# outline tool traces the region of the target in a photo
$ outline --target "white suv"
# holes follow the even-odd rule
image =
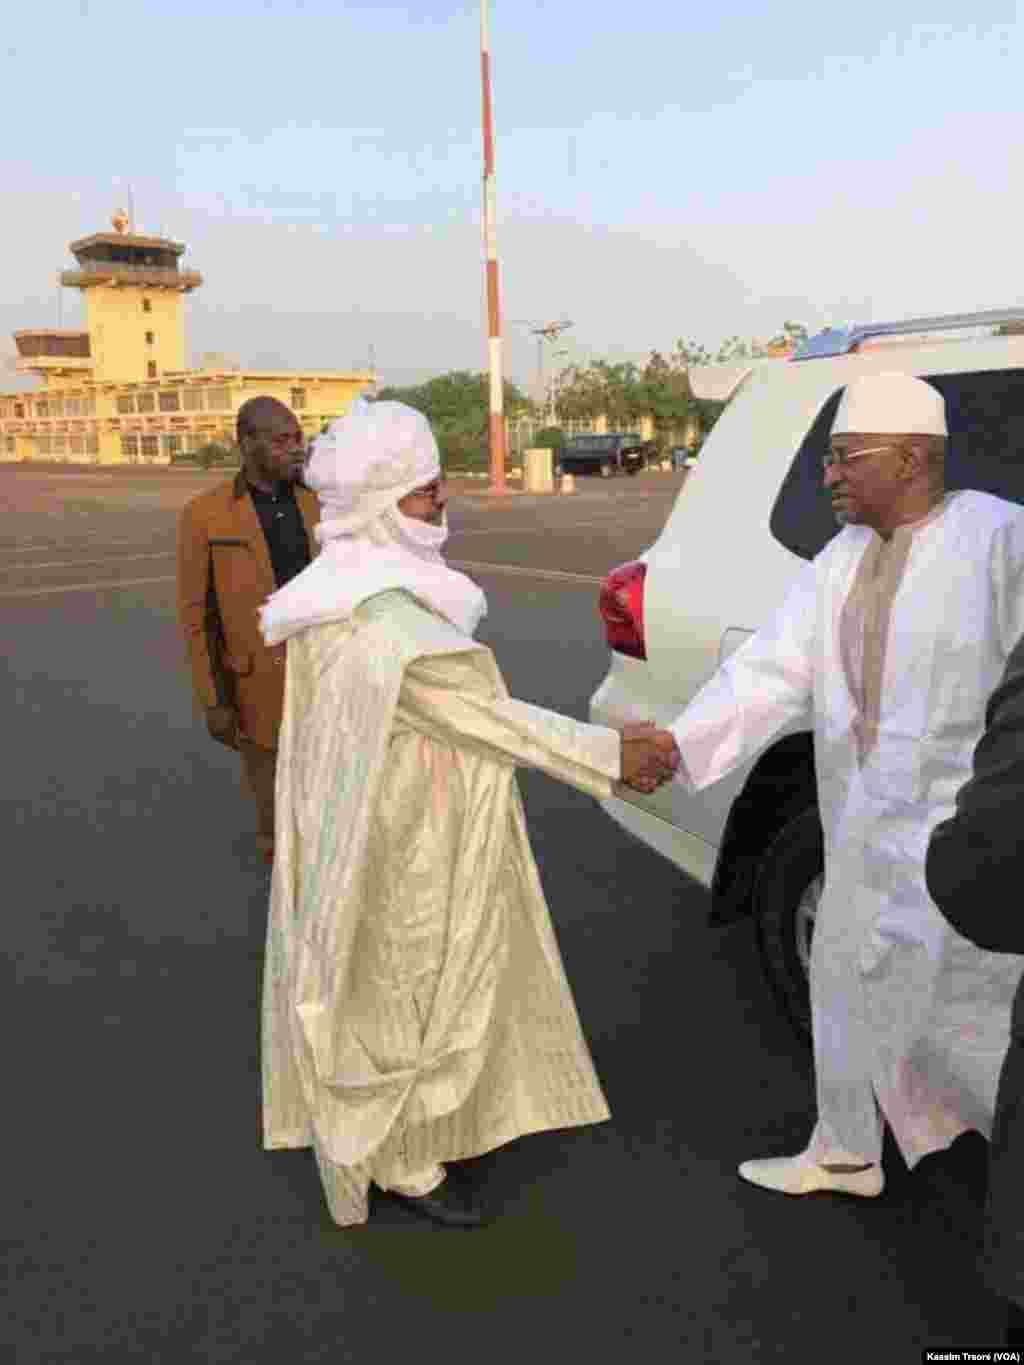
[[[690,472],[658,541],[637,561],[612,571],[601,590],[600,610],[611,651],[611,669],[591,701],[591,719],[604,725],[644,719],[670,724],[714,671],[782,599],[800,560],[814,557],[838,530],[821,478],[822,459],[841,389],[858,374],[897,370],[928,379],[946,396],[950,434],[946,467],[948,487],[981,489],[1024,504],[1024,309],[825,331],[790,359],[691,370],[695,396],[729,401]],[[766,975],[799,1034],[810,1036],[806,968],[824,867],[810,729],[791,729],[778,738],[756,760],[699,794],[670,782],[653,795],[610,800],[605,807],[618,822],[710,889],[712,925],[754,916]]]

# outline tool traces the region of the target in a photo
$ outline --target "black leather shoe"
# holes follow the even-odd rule
[[[485,1212],[467,1181],[449,1170],[443,1182],[427,1195],[417,1196],[402,1195],[395,1191],[388,1192],[407,1207],[420,1215],[447,1226],[460,1227],[475,1227],[485,1223]]]

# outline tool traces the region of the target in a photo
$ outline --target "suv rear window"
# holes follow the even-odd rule
[[[629,445],[636,444],[640,438],[631,435],[611,434],[595,434],[571,437],[566,448],[577,452],[585,450],[600,451],[613,451],[620,445]]]
[[[946,481],[948,489],[973,489],[991,493],[1024,505],[1024,370],[1009,370],[956,375],[924,376],[945,396],[950,436],[946,461]],[[772,535],[789,550],[807,560],[815,557],[840,529],[833,516],[830,501],[822,482],[822,463],[842,389],[838,390],[826,401],[812,425],[782,483],[769,519]]]

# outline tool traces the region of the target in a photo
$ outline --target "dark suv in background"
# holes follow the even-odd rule
[[[608,433],[604,434],[584,434],[571,437],[557,455],[557,472],[573,474],[596,473],[605,478],[618,473],[635,474],[646,468],[652,445],[635,434]]]

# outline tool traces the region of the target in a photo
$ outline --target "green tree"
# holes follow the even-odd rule
[[[556,398],[556,412],[562,420],[592,421],[603,413],[604,398],[599,373],[592,367],[571,366],[562,371]]]
[[[564,446],[566,439],[564,431],[558,426],[550,426],[537,431],[531,439],[529,443],[533,448],[559,450]]]
[[[393,400],[405,403],[424,413],[430,421],[440,450],[443,464],[447,467],[465,469],[481,469],[486,467],[489,459],[489,378],[486,374],[457,371],[435,377],[418,386],[384,388],[377,395],[378,401]],[[508,380],[504,383],[504,409],[507,416],[514,417],[530,409],[531,405],[519,388]]]
[[[640,378],[639,401],[644,413],[652,416],[657,437],[664,442],[679,439],[689,423],[697,414],[696,401],[693,396],[686,368],[668,359],[659,352],[653,350]]]
[[[736,335],[726,338],[714,353],[703,345],[686,339],[678,339],[670,363],[685,371],[697,365],[738,363],[747,360],[766,358],[779,348],[790,347],[795,350],[807,340],[809,334],[806,325],[788,319],[769,341],[745,340]],[[697,418],[701,442],[712,428],[725,407],[725,403],[693,399],[694,414]]]

